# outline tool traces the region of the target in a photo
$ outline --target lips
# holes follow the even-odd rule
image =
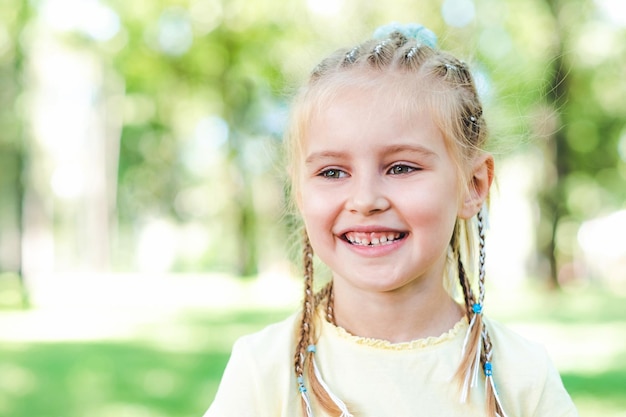
[[[393,244],[393,243],[406,237],[407,233],[403,232],[389,231],[366,232],[348,231],[342,235],[342,239],[343,239],[353,245],[362,246],[381,246]]]

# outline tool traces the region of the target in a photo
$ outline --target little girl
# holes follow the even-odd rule
[[[483,316],[484,282],[484,208],[495,171],[493,157],[482,149],[488,133],[481,105],[467,65],[437,47],[435,34],[419,25],[395,25],[379,28],[373,39],[355,47],[336,52],[318,66],[295,101],[286,143],[294,202],[304,221],[304,302],[300,313],[236,342],[215,399],[204,417],[299,417],[326,416],[385,417],[438,416],[563,417],[578,414],[545,350]],[[313,252],[332,270],[332,280],[315,294],[313,282]]]

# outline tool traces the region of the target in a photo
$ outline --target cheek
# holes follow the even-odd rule
[[[455,187],[451,187],[450,184],[433,184],[432,186],[421,189],[418,193],[411,193],[410,197],[405,195],[404,213],[407,217],[411,218],[413,222],[427,228],[432,229],[433,233],[440,233],[444,228],[446,232],[453,227],[456,220],[460,205],[460,196]]]
[[[325,228],[326,224],[331,222],[333,209],[332,198],[319,190],[313,190],[309,188],[304,188],[303,187],[299,205],[300,212],[306,226],[310,234],[320,228]]]
[[[335,237],[334,233],[342,208],[341,198],[328,190],[321,189],[313,187],[304,187],[301,207],[300,211],[312,247],[315,253],[326,263],[328,258],[335,249]]]

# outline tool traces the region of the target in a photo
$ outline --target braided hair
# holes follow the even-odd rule
[[[399,94],[412,94],[404,101],[409,107],[419,100],[428,105],[457,166],[461,186],[468,190],[472,185],[468,179],[467,165],[483,147],[488,135],[482,109],[473,79],[467,65],[448,53],[396,31],[381,40],[370,40],[352,48],[338,50],[320,63],[313,71],[307,84],[296,98],[293,108],[291,124],[286,143],[293,194],[298,196],[299,160],[303,153],[303,139],[312,115],[336,94],[337,87],[350,82],[356,73],[365,75],[356,82],[371,82],[383,88],[394,88],[388,83],[381,82],[381,79],[397,82]],[[484,297],[484,219],[480,213],[475,220],[457,219],[450,243],[450,254],[446,269],[455,272],[462,290],[466,316],[470,325],[464,346],[462,359],[455,377],[460,386],[462,402],[466,400],[471,386],[475,386],[479,366],[483,369],[486,380],[487,412],[489,417],[505,417],[493,381],[491,360],[493,353],[491,339],[482,318],[482,308]],[[313,250],[305,233],[303,248],[304,276],[304,297],[297,344],[294,357],[294,369],[302,399],[304,416],[312,416],[306,384],[310,388],[321,407],[331,416],[350,416],[347,406],[329,390],[315,366],[315,311],[319,304],[325,306],[327,320],[334,323],[332,281],[317,293],[313,292]],[[474,248],[479,250],[478,293],[474,289],[466,265],[471,265]]]

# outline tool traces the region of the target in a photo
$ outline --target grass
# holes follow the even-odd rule
[[[265,311],[233,311],[229,313],[195,312],[167,321],[139,325],[130,340],[52,341],[0,342],[0,416],[27,417],[200,417],[211,403],[230,353],[230,348],[235,339],[242,334],[254,331],[269,323],[284,317],[290,312],[269,310]]]
[[[233,342],[236,338],[287,316],[292,310],[260,308],[235,308],[228,310],[189,310],[167,317],[136,323],[129,334],[124,336],[91,340],[40,340],[15,338],[0,343],[0,416],[20,417],[200,417],[213,399]],[[601,291],[580,291],[573,294],[508,293],[489,300],[492,316],[530,337],[540,339],[545,343],[561,371],[564,383],[577,405],[582,416],[622,417],[626,415],[626,298]],[[55,326],[55,316],[46,315],[47,326]],[[0,326],[17,325],[22,321],[0,321]],[[4,328],[5,333],[20,334],[19,329]]]
[[[201,354],[164,352],[136,344],[88,343],[53,343],[49,344],[38,344],[19,349],[2,348],[2,397],[0,414],[10,416],[72,417],[85,416],[199,416],[206,406],[207,400],[215,386],[214,381],[205,377],[209,375],[218,375],[221,371],[221,364],[229,358],[225,352],[209,352]]]

